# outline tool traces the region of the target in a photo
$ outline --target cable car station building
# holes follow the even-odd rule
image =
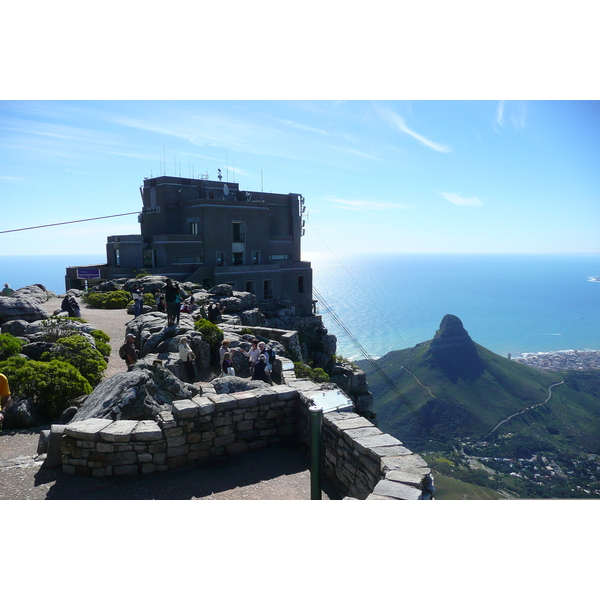
[[[241,191],[238,183],[222,182],[220,173],[218,181],[167,176],[146,178],[140,189],[143,207],[138,217],[141,235],[109,236],[106,243],[107,265],[67,268],[66,288],[83,288],[83,278],[88,278],[92,285],[102,280],[136,276],[140,271],[150,275],[165,275],[179,281],[189,281],[201,284],[206,289],[224,283],[232,285],[234,290],[252,292],[264,309],[272,309],[282,305],[293,307],[297,316],[310,316],[312,312],[312,270],[310,262],[301,261],[301,238],[304,232],[303,226],[304,198],[298,193],[283,194]]]

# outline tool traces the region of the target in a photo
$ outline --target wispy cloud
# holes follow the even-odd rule
[[[425,146],[439,152],[448,153],[453,151],[452,147],[447,145],[438,143],[430,140],[409,128],[402,116],[388,109],[381,108],[377,108],[380,117],[389,123],[398,130],[412,137]]]
[[[462,206],[478,207],[483,205],[482,201],[475,197],[471,198],[463,198],[461,195],[453,193],[438,192],[447,200],[452,203],[457,205]]]
[[[501,127],[504,127],[508,123],[512,124],[516,129],[523,129],[526,125],[526,106],[524,102],[508,102],[502,100],[497,103],[496,112],[495,123]],[[499,131],[494,126],[495,132]]]
[[[17,181],[22,181],[25,179],[21,177],[8,176],[4,176],[0,175],[0,180]]]
[[[290,127],[319,134],[325,136],[330,136],[329,132],[319,128],[308,126],[303,124],[297,123],[293,121],[280,119],[275,120],[279,122]]]
[[[385,203],[362,200],[349,200],[330,198],[325,198],[329,202],[337,203],[342,208],[348,210],[354,210],[358,211],[363,210],[408,210],[413,208],[408,205],[397,203]]]

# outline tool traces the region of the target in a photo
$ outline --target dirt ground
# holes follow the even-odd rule
[[[209,466],[192,466],[167,472],[125,477],[90,478],[65,475],[60,468],[43,468],[43,455],[38,457],[37,448],[40,431],[50,426],[24,430],[3,430],[0,434],[0,500],[74,500],[78,499],[101,500],[145,500],[149,499],[176,500],[192,499],[197,500],[310,500],[311,492],[308,449],[297,446],[276,446],[222,459]],[[82,317],[109,335],[112,349],[106,377],[125,371],[126,367],[117,352],[124,338],[126,323],[133,318],[123,310],[88,309],[82,306]],[[339,495],[324,482],[321,499],[340,499]],[[51,313],[60,306],[61,299],[53,299],[43,306]]]

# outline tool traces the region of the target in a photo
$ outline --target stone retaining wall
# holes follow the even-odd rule
[[[309,445],[309,409],[314,397],[321,393],[321,386],[306,380],[297,380],[291,375],[287,385],[274,386],[268,389],[217,395],[208,393],[195,398],[173,402],[172,411],[163,411],[155,421],[113,421],[105,419],[89,419],[64,426],[61,439],[62,469],[67,474],[99,477],[126,475],[163,471],[267,446],[290,438]],[[382,432],[367,420],[353,412],[330,411],[324,413],[322,433],[323,473],[345,497],[360,499],[420,499],[423,479],[431,473],[424,460],[407,449],[395,438]]]

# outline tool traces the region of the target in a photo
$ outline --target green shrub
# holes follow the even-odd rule
[[[90,292],[84,296],[84,300],[91,308],[106,309],[123,309],[127,307],[132,298],[131,294],[124,290],[116,290],[118,291],[102,292]]]
[[[111,353],[111,347],[108,342],[110,341],[110,336],[101,330],[94,330],[90,332],[96,343],[96,348],[107,361]]]
[[[90,344],[83,336],[75,334],[68,337],[59,339],[51,352],[46,352],[41,356],[42,360],[58,360],[66,362],[75,367],[79,372],[88,382],[93,388],[101,382],[104,370],[108,367],[101,353]]]
[[[310,374],[312,373],[312,369],[307,365],[301,362],[294,362],[294,368],[296,377],[301,378],[310,378]]]
[[[301,362],[294,362],[294,366],[295,372],[296,377],[301,378],[309,379],[315,382],[320,383],[324,383],[329,381],[329,375],[321,368],[317,368],[313,369],[307,365]]]
[[[224,338],[224,335],[221,329],[206,319],[199,319],[194,324],[194,329],[202,334],[204,340],[213,348],[218,348]]]
[[[21,349],[25,342],[16,338],[10,334],[0,334],[0,360],[4,360],[19,353]]]
[[[239,331],[240,336],[241,335],[254,335],[252,330],[248,328],[244,328]]]
[[[219,365],[219,348],[224,337],[222,330],[206,319],[200,319],[194,322],[194,329],[202,334],[203,339],[209,344],[211,352],[211,361],[214,366]]]
[[[92,393],[92,388],[88,382],[73,365],[59,360],[54,360],[47,362],[28,360],[22,357],[14,356],[0,363],[0,370],[8,378],[12,397],[17,398],[31,398],[40,416],[47,422],[55,420],[69,405],[72,399]]]
[[[330,378],[328,374],[321,368],[317,367],[318,368],[313,369],[310,378],[313,382],[322,383],[328,382]]]

